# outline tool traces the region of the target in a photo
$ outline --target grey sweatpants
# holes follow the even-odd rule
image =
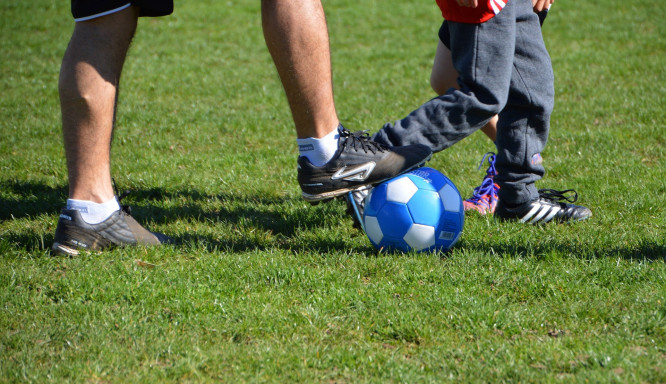
[[[378,142],[393,146],[416,144],[426,144],[435,152],[444,150],[485,125],[495,114],[499,114],[497,141],[496,181],[500,186],[499,197],[506,205],[516,205],[538,198],[538,193],[534,183],[542,177],[545,171],[541,163],[541,154],[548,137],[550,115],[553,109],[554,95],[552,64],[544,44],[538,17],[533,11],[531,0],[509,0],[505,8],[491,20],[481,24],[469,24],[449,22],[453,65],[460,74],[459,80],[460,90],[451,89],[445,94],[428,101],[402,120],[387,124],[372,138]]]

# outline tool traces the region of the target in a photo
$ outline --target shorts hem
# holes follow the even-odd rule
[[[107,11],[92,15],[79,18],[75,18],[74,21],[77,22],[90,20],[104,16],[121,11],[131,6],[131,3],[127,3],[127,4],[117,8]]]

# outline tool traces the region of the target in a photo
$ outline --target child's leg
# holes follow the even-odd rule
[[[450,49],[441,40],[443,38],[441,30],[446,29],[445,36],[448,36],[448,27],[445,20],[440,31],[440,40],[437,46],[433,65],[431,73],[430,81],[432,89],[439,95],[444,95],[449,88],[459,88],[457,81],[458,73],[453,66]],[[498,117],[496,115],[485,125],[480,129],[491,141],[495,142],[497,134],[497,123]]]
[[[471,24],[450,22],[452,62],[454,67],[459,74],[460,89],[449,89],[446,94],[432,99],[403,119],[386,125],[375,135],[375,141],[395,146],[420,143],[427,145],[435,152],[445,149],[482,127],[504,108],[509,92],[513,63],[515,36],[515,22],[512,0],[496,17],[482,24]]]
[[[432,89],[439,95],[443,95],[451,88],[459,88],[457,83],[458,73],[453,66],[450,49],[445,44],[440,41],[438,41],[433,65],[431,73],[430,82]]]
[[[498,173],[496,180],[500,184],[499,199],[508,205],[516,205],[538,198],[538,193],[533,183],[540,179],[545,172],[540,154],[546,143],[549,130],[549,122],[554,102],[553,74],[551,61],[544,44],[537,15],[533,12],[530,0],[517,0],[509,3],[515,3],[516,20],[515,55],[513,73],[507,106],[500,115],[497,145],[498,149],[496,166]]]

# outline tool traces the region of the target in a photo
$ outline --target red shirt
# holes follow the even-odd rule
[[[442,12],[443,17],[449,21],[465,23],[472,23],[476,24],[485,22],[493,17],[501,11],[509,0],[479,0],[479,5],[475,8],[459,6],[455,0],[436,0]]]

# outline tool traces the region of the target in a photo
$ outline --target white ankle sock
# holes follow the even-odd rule
[[[97,224],[102,222],[114,213],[120,209],[119,204],[115,197],[112,199],[103,203],[95,203],[91,201],[78,200],[74,199],[67,199],[66,208],[68,209],[79,210],[84,221],[89,224]]]
[[[339,133],[337,129],[320,139],[314,138],[313,137],[302,139],[297,139],[297,144],[298,142],[300,156],[306,157],[313,165],[318,167],[323,165],[330,161],[338,148]]]

